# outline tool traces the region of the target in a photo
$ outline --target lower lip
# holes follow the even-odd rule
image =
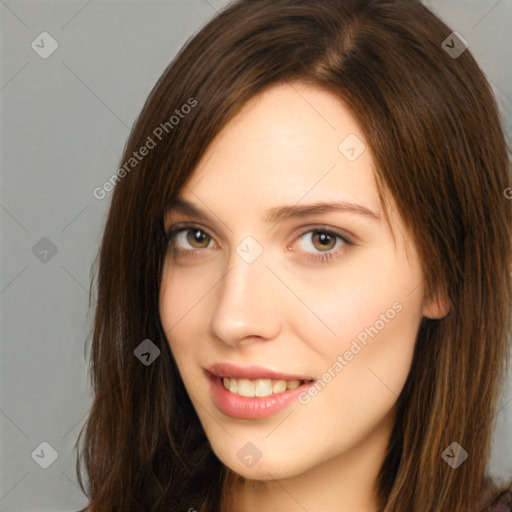
[[[307,390],[310,386],[314,385],[314,381],[301,385],[295,389],[272,395],[265,397],[244,397],[228,391],[218,377],[208,374],[210,382],[211,396],[213,401],[220,411],[229,416],[236,418],[252,419],[269,417],[279,412],[298,399],[298,395]]]

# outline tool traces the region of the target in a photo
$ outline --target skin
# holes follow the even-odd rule
[[[191,230],[174,237],[175,248],[183,253],[167,252],[160,294],[160,316],[180,374],[214,452],[226,466],[246,479],[246,484],[231,490],[227,511],[331,512],[377,511],[379,506],[372,488],[383,460],[395,417],[396,401],[410,370],[416,336],[422,316],[439,319],[449,312],[444,298],[432,303],[423,301],[422,273],[415,250],[392,203],[390,213],[392,231],[385,221],[372,168],[373,160],[367,142],[365,151],[352,163],[337,148],[349,133],[365,142],[356,121],[336,96],[311,84],[277,84],[252,99],[211,144],[181,196],[208,212],[210,219],[168,211],[164,220],[165,229],[176,223],[186,223],[204,230],[205,240],[196,241]],[[364,346],[306,405],[296,402],[266,419],[234,419],[220,412],[210,398],[209,383],[202,370],[214,363],[255,364],[286,373],[314,376],[318,380],[350,347],[353,340],[398,301],[402,309]],[[305,205],[323,201],[351,201],[379,213],[381,220],[348,211],[316,213],[267,225],[263,218],[267,209],[284,205]],[[264,251],[253,263],[246,263],[236,252],[237,246],[249,235],[255,238]],[[237,458],[237,453],[248,441],[258,447],[263,457],[249,469]],[[322,244],[314,228],[350,236],[352,246],[335,237]],[[327,252],[340,255],[321,263],[310,260]],[[182,256],[195,251],[193,259]]]

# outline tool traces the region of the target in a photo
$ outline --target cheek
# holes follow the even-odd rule
[[[174,334],[181,331],[187,331],[197,325],[197,318],[201,318],[201,310],[208,301],[208,295],[214,292],[214,288],[217,283],[218,279],[211,270],[200,266],[191,269],[173,268],[170,263],[166,260],[162,276],[159,298],[159,307],[160,317],[166,333]]]
[[[393,301],[385,294],[381,297],[373,297],[371,302],[365,298],[358,299],[352,294],[349,300],[338,300],[336,314],[323,316],[336,333],[320,336],[311,319],[305,320],[297,328],[301,330],[302,340],[314,349],[316,359],[315,366],[320,383],[318,387],[318,396],[323,395],[317,402],[323,402],[326,407],[330,402],[346,407],[351,411],[361,410],[364,416],[364,409],[370,407],[374,401],[388,398],[394,401],[400,393],[410,370],[418,330],[421,319],[417,297]]]
[[[207,300],[207,292],[214,284],[210,276],[199,277],[195,275],[194,279],[187,278],[187,274],[179,271],[173,272],[171,268],[165,267],[163,274],[159,297],[159,313],[163,328],[172,353],[181,372],[190,366],[190,361],[195,359],[197,352],[196,340],[204,339],[204,333],[200,334],[198,330],[201,325],[197,320],[203,314],[202,309]]]
[[[201,308],[200,291],[191,287],[185,288],[172,277],[168,277],[160,291],[159,308],[160,316],[165,335],[180,376],[188,395],[193,403],[204,396],[205,390],[200,387],[203,377],[199,364],[195,364],[198,353],[197,341],[205,337],[198,331],[199,322],[194,321]]]
[[[370,312],[378,314],[368,316],[373,322],[365,322],[363,317],[354,322],[352,330],[367,334],[364,344],[356,336],[337,337],[323,353],[323,362],[316,366],[324,372],[320,375],[315,391],[301,397],[301,404],[297,406],[296,423],[288,425],[288,436],[279,439],[279,449],[293,457],[298,441],[304,446],[312,445],[311,450],[304,449],[303,460],[328,458],[333,453],[342,452],[361,442],[379,428],[384,422],[393,421],[392,414],[397,399],[404,386],[410,370],[419,320],[415,307],[404,306],[388,323],[380,329],[370,329],[381,311],[378,307]],[[308,432],[316,433],[312,439]]]
[[[421,297],[419,288],[411,293],[421,279],[421,272],[393,254],[385,254],[385,251],[368,251],[354,255],[341,270],[317,272],[314,280],[306,280],[291,275],[289,280],[297,296],[302,298],[305,305],[295,301],[282,302],[283,317],[293,326],[294,334],[309,345],[321,357],[328,356],[332,358],[350,349],[353,341],[358,340],[359,345],[364,348],[371,345],[388,346],[392,352],[394,346],[413,345],[421,316]]]
[[[340,363],[335,369],[341,378],[335,378],[337,390],[331,398],[335,401],[344,402],[349,401],[354,411],[359,407],[363,409],[381,400],[391,403],[398,398],[410,370],[420,318],[418,316],[415,308],[395,303],[396,309],[390,307],[377,321],[373,320],[363,325],[357,334],[340,341],[333,359]]]
[[[347,436],[354,439],[371,430],[390,412],[403,388],[411,367],[417,333],[421,319],[420,307],[421,299],[419,293],[411,293],[406,275],[403,282],[378,286],[369,294],[365,288],[353,287],[349,297],[337,299],[335,314],[326,301],[326,308],[331,312],[330,321],[337,335],[324,338],[327,343],[321,346],[313,336],[310,341],[321,355],[318,367],[323,372],[312,396],[303,396],[301,402],[304,406],[305,421],[315,425],[311,418],[323,417],[326,421],[320,428],[326,437],[332,436],[337,429],[342,429]]]
[[[387,256],[382,250],[379,259],[376,254],[368,255],[368,261],[360,257],[351,267],[351,271],[336,277],[326,275],[299,291],[305,297],[309,297],[311,308],[316,314],[295,315],[294,331],[296,336],[314,350],[311,359],[321,381],[317,395],[304,397],[304,403],[315,402],[310,411],[314,409],[320,414],[328,415],[329,410],[345,411],[350,418],[362,420],[371,417],[376,421],[391,408],[398,397],[410,371],[416,338],[421,319],[421,287],[415,288],[421,280],[421,271],[391,253]],[[339,418],[333,417],[334,422],[343,421],[345,412]]]

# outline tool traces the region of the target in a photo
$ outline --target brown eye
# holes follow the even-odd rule
[[[187,233],[186,240],[192,247],[201,249],[206,247],[207,249],[210,238],[203,230],[195,228],[189,228],[183,231]],[[206,246],[204,244],[206,240]]]
[[[174,251],[189,253],[196,249],[199,250],[209,248],[210,244],[214,240],[204,230],[198,227],[190,226],[184,226],[180,227],[175,227],[170,229],[167,234],[167,239],[170,246]]]
[[[330,250],[334,248],[336,244],[337,237],[330,233],[325,231],[313,231],[312,240],[312,244],[316,249],[321,250]]]
[[[350,246],[354,244],[346,235],[326,229],[319,229],[317,228],[304,233],[298,238],[300,252],[307,261],[322,263],[326,263],[331,260],[337,259],[344,255]]]

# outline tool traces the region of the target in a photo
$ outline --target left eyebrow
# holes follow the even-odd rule
[[[276,223],[291,218],[298,218],[314,214],[328,213],[332,211],[340,211],[359,214],[375,220],[380,220],[380,214],[364,206],[351,202],[342,201],[340,202],[323,202],[300,206],[295,205],[289,206],[281,206],[267,210],[266,214],[265,221],[269,223]]]
[[[381,218],[379,213],[364,206],[353,202],[339,201],[341,202],[322,202],[299,206],[298,205],[282,206],[271,208],[265,211],[265,222],[271,224],[280,222],[292,218],[299,218],[315,214],[328,213],[334,211],[340,211],[358,214],[378,221]],[[180,213],[210,219],[210,217],[204,210],[183,198],[177,196],[168,208],[168,212]]]

